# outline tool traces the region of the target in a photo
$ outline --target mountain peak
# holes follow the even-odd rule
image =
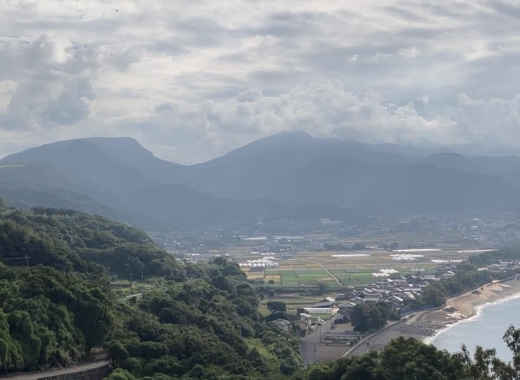
[[[300,130],[291,130],[287,131],[283,131],[278,133],[272,136],[286,136],[304,138],[312,138],[312,136],[308,133],[306,131]]]
[[[125,147],[135,149],[140,149],[146,151],[146,149],[134,139],[129,137],[90,137],[86,138],[63,140],[42,145],[37,147],[29,148],[23,151],[5,157],[5,160],[10,160],[22,158],[27,159],[34,156],[42,157],[40,155],[46,152],[50,152],[67,151],[75,148],[79,146],[86,147],[90,145],[102,148],[107,148],[111,149]]]
[[[142,146],[137,140],[131,137],[122,136],[120,137],[90,137],[77,139],[77,141],[82,141],[89,142],[97,144],[121,144],[138,146]],[[71,141],[75,141],[73,140],[68,140]]]
[[[309,141],[313,139],[311,135],[304,131],[300,130],[292,130],[288,131],[283,131],[256,141],[290,141],[299,140],[303,141],[304,140]]]

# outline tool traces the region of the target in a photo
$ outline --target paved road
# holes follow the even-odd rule
[[[336,317],[333,317],[320,326],[314,331],[310,334],[301,339],[300,346],[303,359],[306,366],[313,363],[317,362],[319,359],[319,353],[321,338],[321,336],[326,334],[330,329]]]
[[[401,336],[408,337],[413,337],[420,340],[424,337],[424,332],[418,323],[429,310],[413,313],[407,317],[395,322],[388,324],[387,326],[368,336],[363,339],[357,344],[348,350],[343,356],[345,357],[358,356],[371,351],[381,350],[394,339],[395,339]]]
[[[0,379],[17,380],[36,380],[44,378],[76,373],[81,372],[98,369],[109,365],[111,361],[98,361],[96,362],[83,364],[62,369],[48,370],[49,371],[27,373],[11,375],[3,377],[0,377]]]

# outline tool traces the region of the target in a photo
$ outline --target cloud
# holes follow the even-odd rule
[[[163,157],[181,162],[194,162],[209,159],[254,139],[285,130],[302,129],[318,136],[331,136],[373,142],[472,147],[474,151],[504,150],[514,153],[519,152],[518,117],[520,43],[516,29],[520,7],[514,2],[502,0],[457,1],[367,1],[347,7],[343,1],[311,2],[265,0],[253,3],[243,0],[218,2],[93,0],[88,2],[14,0],[0,5],[0,104],[0,153],[57,139],[99,135],[135,137]]]
[[[71,125],[89,116],[89,101],[94,99],[95,95],[91,86],[91,69],[94,65],[91,51],[87,48],[67,48],[67,57],[60,63],[54,43],[45,37],[41,37],[34,41],[21,43],[17,42],[11,42],[4,45],[2,55],[7,58],[3,65],[4,78],[14,84],[5,103],[4,112],[0,114],[0,129],[27,130],[45,128],[62,125]]]
[[[389,103],[375,93],[356,94],[351,91],[340,81],[319,81],[294,87],[289,91],[276,94],[264,94],[261,89],[248,89],[232,96],[198,104],[178,103],[162,104],[156,107],[155,114],[133,127],[135,133],[140,134],[140,139],[150,146],[160,146],[157,150],[161,156],[168,157],[180,162],[193,162],[210,158],[224,153],[232,146],[239,146],[258,138],[285,130],[304,130],[315,136],[349,138],[370,142],[408,143],[412,141],[423,144],[434,145],[443,144],[447,141],[462,143],[463,138],[454,127],[456,123],[451,119],[442,117],[430,118],[421,115],[413,104],[398,105]],[[423,98],[417,100],[424,106],[428,104]]]

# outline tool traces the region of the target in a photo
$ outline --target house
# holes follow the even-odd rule
[[[377,296],[369,296],[364,298],[365,303],[378,303],[381,299],[381,297]]]
[[[334,307],[328,308],[321,308],[307,307],[309,308],[304,308],[305,313],[308,314],[312,315],[313,314],[336,314],[339,310],[339,309]]]

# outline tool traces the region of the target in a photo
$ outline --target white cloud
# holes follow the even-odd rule
[[[84,2],[13,0],[0,4],[0,100],[0,155],[12,150],[62,138],[99,135],[131,135],[166,158],[184,162],[201,161],[215,156],[254,139],[284,130],[303,129],[320,136],[336,136],[374,142],[397,142],[417,144],[468,145],[489,150],[497,148],[518,152],[518,61],[520,53],[517,23],[520,6],[502,1],[418,1],[376,0],[347,4],[343,1],[311,2],[295,1],[193,1],[95,0]]]
[[[401,49],[398,51],[399,55],[400,55],[406,58],[413,59],[418,57],[420,53],[418,49],[415,47],[411,47],[409,48],[405,48]]]

